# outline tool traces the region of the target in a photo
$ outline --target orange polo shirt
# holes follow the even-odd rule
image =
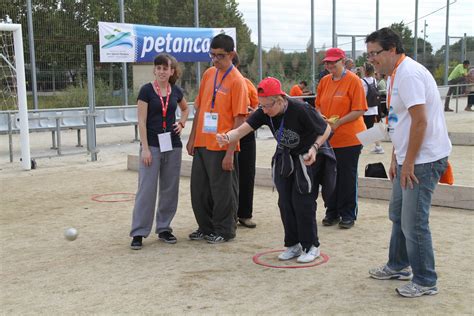
[[[364,90],[360,78],[355,74],[347,70],[345,75],[340,81],[333,81],[331,75],[323,77],[319,83],[317,91],[316,106],[325,117],[329,118],[334,115],[338,115],[340,119],[353,111],[357,110],[366,111],[368,108]],[[361,144],[356,135],[356,134],[367,129],[363,120],[363,116],[361,116],[353,121],[339,126],[335,131],[330,141],[331,146],[335,148],[354,146]]]
[[[303,95],[303,91],[302,90],[299,86],[298,84],[294,85],[290,90],[290,96],[301,96]]]
[[[259,102],[258,97],[258,93],[256,88],[253,84],[249,79],[244,77],[245,81],[247,86],[248,92],[249,103],[248,103],[251,108],[256,109],[258,106]]]
[[[219,71],[216,83],[216,86],[220,86],[216,94],[215,105],[212,112],[218,114],[218,118],[217,133],[225,133],[233,129],[234,123],[234,118],[240,115],[245,116],[248,112],[247,108],[248,104],[248,94],[246,82],[238,70],[234,67],[229,73],[223,81],[222,80],[225,71]],[[211,112],[211,107],[214,85],[214,80],[217,68],[211,67],[204,72],[201,82],[198,95],[195,100],[195,107],[199,109],[199,116],[197,121],[196,134],[194,144],[195,147],[204,147],[209,150],[218,151],[227,151],[228,145],[220,147],[216,140],[216,134],[203,133],[204,119],[205,112]],[[239,146],[235,149],[239,151]]]

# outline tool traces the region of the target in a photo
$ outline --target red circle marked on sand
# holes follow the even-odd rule
[[[303,268],[307,268],[316,266],[321,265],[325,263],[329,260],[329,256],[323,253],[320,254],[320,258],[319,256],[315,261],[308,264],[288,265],[275,265],[267,263],[261,261],[260,258],[261,257],[267,254],[272,253],[278,252],[282,252],[285,250],[270,250],[264,252],[258,253],[252,257],[254,263],[267,267],[273,268],[292,269]]]
[[[91,196],[91,200],[98,202],[111,203],[120,202],[133,201],[135,198],[135,194],[131,193],[115,192],[117,193],[98,194]],[[117,197],[114,200],[113,197]],[[106,197],[111,197],[110,199]]]

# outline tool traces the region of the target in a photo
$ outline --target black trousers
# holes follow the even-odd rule
[[[294,245],[300,243],[305,251],[309,250],[312,245],[319,247],[320,244],[317,232],[316,216],[317,200],[319,189],[319,185],[321,181],[321,173],[323,172],[325,157],[319,154],[316,161],[312,166],[312,172],[313,176],[311,193],[307,194],[302,194],[298,192],[294,173],[288,177],[284,177],[275,172],[274,181],[276,187],[279,194],[278,202],[281,218],[284,228],[285,237],[284,242],[285,247],[289,247]]]
[[[444,105],[445,110],[449,109],[450,99],[452,94],[459,91],[459,94],[462,94],[462,88],[460,87],[449,87],[446,97],[445,102],[445,107]],[[465,79],[462,77],[458,78],[448,81],[448,85],[452,85],[465,83]]]
[[[333,193],[326,203],[326,217],[330,219],[341,218],[344,220],[356,220],[358,211],[357,198],[357,173],[359,157],[362,149],[362,145],[353,146],[340,148],[333,148],[334,150],[337,162],[337,174],[336,187]]]
[[[235,237],[236,225],[236,217],[238,194],[238,174],[237,153],[234,154],[234,170],[230,171],[226,171],[222,169],[222,161],[226,153],[225,151],[213,151],[200,147],[195,149],[195,153],[193,157],[191,176],[191,199],[193,211],[200,230],[205,234],[215,233],[227,239],[231,239]]]
[[[240,151],[238,156],[239,174],[239,203],[237,216],[240,218],[252,218],[253,208],[253,201],[255,180],[256,160],[256,141],[254,131],[244,137],[240,141]]]

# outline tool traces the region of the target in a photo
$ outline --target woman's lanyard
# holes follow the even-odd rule
[[[272,127],[276,134],[277,145],[281,144],[280,143],[281,138],[283,133],[284,117],[283,115],[278,131],[274,127],[272,118],[270,116],[270,122]]]
[[[222,84],[227,75],[229,74],[233,67],[233,65],[231,65],[226,71],[223,76],[218,86],[216,86],[217,82],[217,79],[219,70],[217,68],[214,80],[213,93],[211,105],[211,112],[212,112],[215,106],[216,95]]]
[[[161,100],[162,112],[162,127],[164,132],[166,132],[167,125],[166,123],[166,119],[169,101],[171,93],[171,89],[169,83],[167,86],[167,91],[166,100],[166,104],[161,94],[161,91],[159,86],[156,80],[154,82],[155,88],[158,93],[157,93]]]
[[[401,63],[406,57],[405,54],[402,54],[395,65],[395,67],[390,76],[390,84],[387,90],[387,109],[390,109],[391,98],[394,82],[395,77],[396,73],[398,67]]]

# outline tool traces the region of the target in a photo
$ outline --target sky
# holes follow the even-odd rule
[[[311,0],[261,0],[262,40],[262,49],[267,50],[277,45],[287,52],[298,51],[305,51],[311,36]],[[376,0],[336,0],[336,33],[348,35],[367,35],[376,29]],[[435,52],[445,44],[446,16],[446,10],[447,0],[418,0],[418,37],[423,39],[423,27],[426,20],[426,40],[432,44]],[[415,0],[379,0],[379,28],[403,21],[414,33],[415,23]],[[453,37],[466,35],[474,37],[474,25],[472,21],[474,16],[474,0],[450,0],[449,36]],[[315,46],[317,50],[332,47],[332,0],[314,0],[315,13]],[[243,15],[244,20],[251,30],[251,38],[254,43],[258,44],[258,29],[257,0],[237,0],[239,10]],[[338,47],[345,50],[351,50],[351,37],[338,37]],[[362,37],[357,37],[356,50],[365,50],[365,44]],[[449,44],[453,44],[460,39],[452,38]],[[421,54],[422,47],[418,47]]]

